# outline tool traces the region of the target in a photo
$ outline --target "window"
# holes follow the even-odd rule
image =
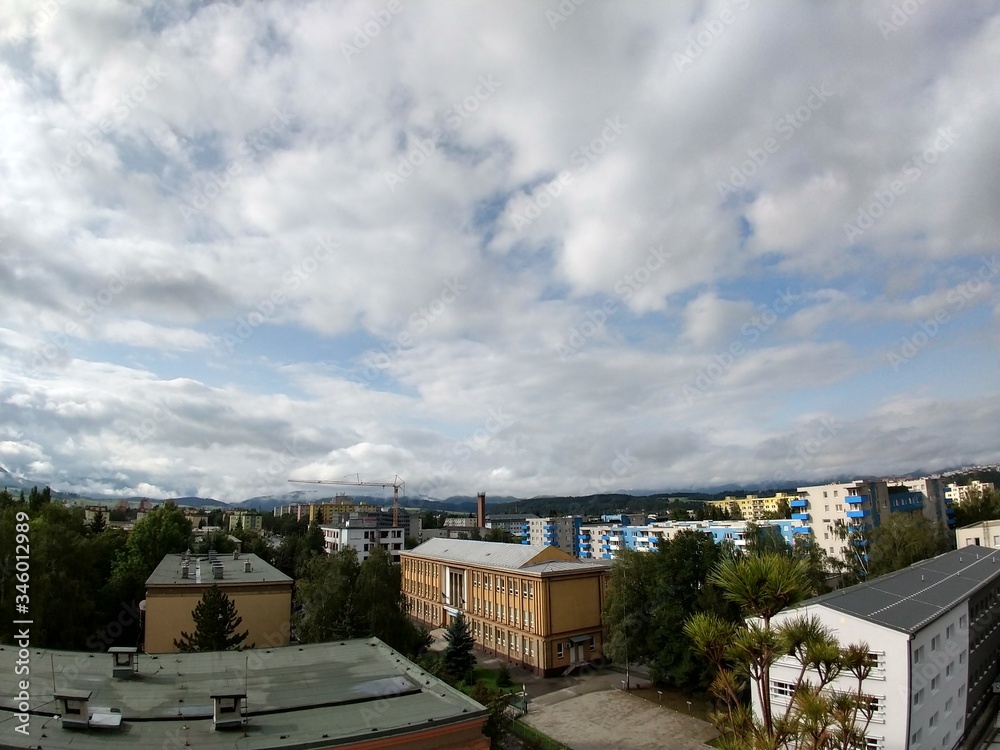
[[[826,498],[828,497],[828,493],[827,491],[823,491],[823,497]]]
[[[923,703],[923,696],[924,692],[922,688],[915,693],[914,692],[913,699],[913,706],[916,707]]]
[[[929,727],[933,727],[937,725],[938,721],[938,712],[935,712],[930,718],[928,723]]]
[[[967,627],[967,615],[960,615],[959,626],[960,630],[965,630]]]
[[[932,679],[930,685],[932,692],[936,692],[938,690],[940,681],[940,675],[935,675]]]
[[[931,650],[936,651],[940,648],[940,635],[935,635],[931,641]]]
[[[922,730],[918,728],[915,732],[912,733],[911,738],[911,744],[915,744],[919,743],[922,735]]]
[[[829,512],[829,508],[830,508],[829,504],[825,504],[824,506],[824,510],[827,512]]]
[[[947,665],[946,670],[946,677],[951,678],[952,674],[953,674],[954,662],[952,662]]]
[[[557,644],[557,650],[556,655],[558,659],[562,659],[564,655],[564,650],[563,643],[561,642]]]
[[[946,702],[945,706],[945,710],[946,714],[950,713],[952,709],[953,703],[953,698],[949,698]]]
[[[966,652],[963,650],[964,651],[960,652],[959,658],[959,662],[960,666],[965,664]]]
[[[946,639],[951,640],[954,636],[955,626],[952,624],[947,626],[945,635]]]
[[[913,663],[918,664],[922,661],[923,655],[923,646],[920,646],[914,651],[913,656]]]
[[[794,684],[776,680],[772,680],[771,685],[771,695],[787,698],[790,698],[794,692]]]

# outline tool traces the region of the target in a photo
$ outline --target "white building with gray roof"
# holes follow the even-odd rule
[[[774,626],[795,615],[815,616],[835,633],[842,645],[867,642],[875,665],[862,687],[866,694],[875,699],[875,710],[867,732],[868,747],[889,750],[953,749],[967,743],[987,729],[997,708],[992,686],[997,677],[1000,645],[1000,551],[975,547],[956,550],[861,584],[819,596],[782,612],[771,621]],[[789,701],[789,691],[798,679],[798,663],[786,657],[771,668],[771,699],[774,706],[783,708]],[[833,687],[843,690],[856,687],[851,677],[836,680]],[[759,717],[761,708],[755,693],[754,708]]]

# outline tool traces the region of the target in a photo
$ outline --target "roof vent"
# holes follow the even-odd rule
[[[213,579],[223,579],[224,575],[224,569],[221,563],[213,565]]]
[[[244,562],[244,572],[248,572],[246,573],[252,572],[252,568],[251,561],[250,559],[246,559]]]
[[[189,564],[186,560],[182,562],[181,571],[181,579],[189,579]]]

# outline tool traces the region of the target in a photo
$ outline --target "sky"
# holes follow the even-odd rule
[[[1000,2],[581,2],[147,2],[7,0],[0,31],[0,467],[64,491],[160,497],[195,495],[229,501],[308,488],[289,479],[381,481],[400,476],[408,496],[529,496],[818,481],[855,475],[889,475],[998,462],[1000,306]]]

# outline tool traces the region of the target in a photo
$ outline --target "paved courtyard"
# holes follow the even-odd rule
[[[589,692],[556,702],[540,701],[532,703],[529,714],[523,720],[574,750],[660,750],[665,747],[674,750],[706,750],[705,742],[717,736],[715,729],[705,721],[679,713],[617,690],[605,690],[598,692]]]

